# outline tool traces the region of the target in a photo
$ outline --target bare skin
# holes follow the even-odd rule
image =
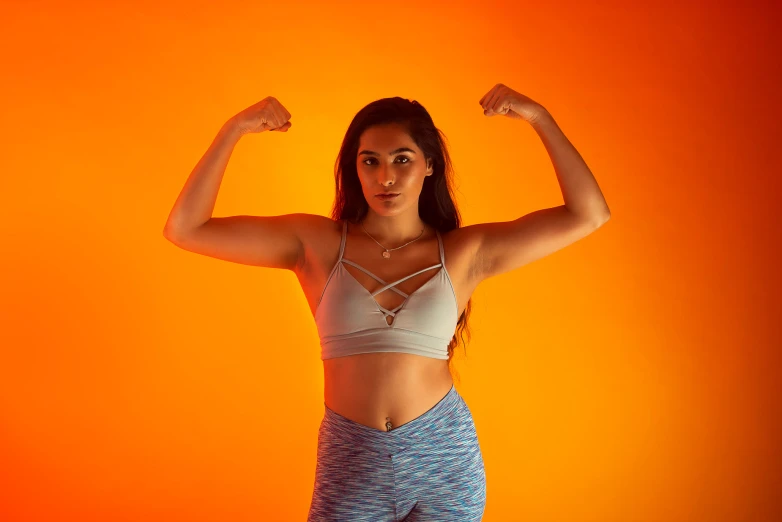
[[[214,203],[231,151],[242,134],[272,129],[285,132],[290,126],[290,115],[274,97],[268,97],[229,120],[191,173],[167,220],[163,236],[182,249],[221,259],[255,266],[292,270],[298,277],[314,318],[327,278],[338,258],[342,224],[324,216],[307,214],[213,217]],[[532,122],[551,155],[566,204],[531,212],[513,220],[464,226],[442,234],[445,262],[458,302],[458,319],[479,282],[518,268],[557,251],[592,233],[609,219],[610,213],[590,170],[546,111]],[[422,188],[433,167],[401,125],[391,124],[370,127],[362,133],[355,162],[363,194],[370,207],[362,222],[367,231],[350,224],[344,256],[390,283],[441,261],[435,231],[419,218],[418,201]],[[453,384],[447,361],[403,353],[387,352],[354,355],[324,360],[326,406],[352,421],[386,432],[388,420],[395,429],[422,415],[443,398]],[[438,267],[401,282],[396,288],[411,295],[438,272]],[[347,263],[344,268],[370,293],[380,287],[380,283]],[[388,290],[374,297],[381,306],[392,310],[405,298]],[[367,232],[386,248],[395,248],[417,238],[415,242],[393,251],[390,260],[380,256],[384,249],[367,236]],[[394,200],[381,200],[375,196],[382,192],[400,192]],[[496,104],[492,96],[487,103]]]
[[[360,226],[348,225],[344,257],[362,266],[385,281],[392,282],[440,262],[439,248],[435,230],[424,223],[419,216],[418,201],[425,179],[433,174],[433,166],[400,124],[387,124],[369,127],[361,134],[355,168],[369,209]],[[325,405],[337,413],[364,426],[386,431],[405,424],[426,412],[447,394],[453,384],[447,361],[406,353],[383,352],[359,354],[324,360]],[[343,224],[328,219],[319,235],[303,240],[305,253],[301,273],[297,273],[314,317],[326,281],[337,260]],[[458,250],[454,234],[443,238],[447,271],[452,278],[457,299],[470,295],[473,289],[467,282],[469,249]],[[427,270],[399,284],[397,288],[410,296],[442,268]],[[370,293],[383,285],[354,266],[345,264],[346,270]],[[405,301],[404,297],[388,289],[374,298],[385,309],[393,309]],[[378,199],[376,194],[392,191],[401,195],[389,201]],[[388,248],[403,247],[393,251],[389,259],[382,257],[383,249],[378,243]],[[465,300],[458,303],[459,315],[466,305]],[[393,317],[385,319],[391,325]]]
[[[350,420],[378,430],[386,431],[386,423],[389,419],[394,429],[422,415],[447,394],[453,384],[447,361],[404,353],[384,352],[360,354],[324,360],[324,399],[327,407]],[[439,251],[435,230],[427,226],[423,236],[413,243],[393,252],[390,260],[380,256],[383,250],[357,225],[349,224],[343,258],[356,262],[389,283],[440,262]],[[324,217],[316,230],[308,230],[304,239],[307,262],[296,273],[314,318],[326,281],[338,258],[342,229],[342,223]],[[458,319],[478,282],[469,274],[474,253],[470,249],[470,243],[459,238],[460,228],[442,234],[446,268],[452,280],[458,301]],[[437,275],[438,267],[406,280],[396,287],[409,295]],[[383,285],[351,265],[345,264],[347,271],[370,293]],[[388,290],[374,297],[379,304],[389,310],[397,306],[406,298]]]

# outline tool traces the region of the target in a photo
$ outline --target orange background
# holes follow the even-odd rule
[[[770,521],[782,518],[779,261],[775,255],[780,238],[779,89],[780,18],[768,2],[738,8],[705,3],[636,8],[623,4],[480,2],[185,2],[36,2],[4,4],[0,32],[2,60],[2,306],[0,317],[0,517],[3,521],[305,521],[312,492],[318,427],[323,413],[322,366],[315,325],[294,273],[225,262],[178,249],[161,235],[168,214],[188,175],[228,117],[267,96],[274,95],[292,113],[290,132],[247,135],[237,143],[213,215],[310,213],[328,215],[332,205],[334,160],[349,122],[360,108],[377,98],[397,96],[420,100],[449,139],[463,224],[513,219],[564,202],[550,161],[535,130],[520,120],[484,117],[477,101],[501,82],[543,104],[589,164],[608,202],[613,218],[595,233],[544,259],[483,282],[473,295],[472,340],[465,355],[457,349],[458,389],[473,412],[487,471],[486,521]]]

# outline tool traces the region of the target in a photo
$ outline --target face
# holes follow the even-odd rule
[[[360,139],[357,160],[357,171],[364,195],[371,209],[382,215],[394,215],[412,207],[418,213],[418,201],[425,178],[433,173],[431,161],[426,162],[422,152],[400,124],[375,125],[365,130]],[[398,193],[396,197],[388,199],[377,198],[377,194],[385,192]]]

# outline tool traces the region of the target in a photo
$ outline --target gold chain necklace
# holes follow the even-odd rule
[[[401,246],[392,249],[388,249],[381,244],[373,237],[368,233],[364,227],[362,222],[360,224],[365,233],[371,238],[380,246],[384,249],[382,256],[388,260],[391,256],[390,252],[401,248],[419,239],[423,234],[425,230],[425,225],[420,235],[415,239]]]

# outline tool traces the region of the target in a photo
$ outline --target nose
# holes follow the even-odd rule
[[[395,179],[395,175],[393,173],[391,168],[387,167],[383,167],[378,169],[378,181],[381,185],[386,186],[392,185]]]

